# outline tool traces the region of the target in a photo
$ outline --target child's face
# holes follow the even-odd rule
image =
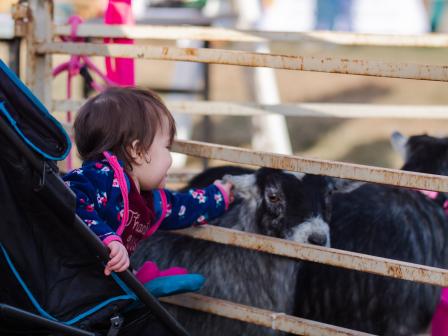
[[[141,190],[148,190],[158,188],[164,188],[166,183],[167,170],[171,167],[172,161],[171,154],[169,149],[170,145],[170,139],[168,127],[168,123],[164,122],[162,129],[159,129],[156,134],[153,142],[149,150],[145,153],[137,156],[137,163],[132,165],[133,169],[132,174],[134,178],[138,183]]]

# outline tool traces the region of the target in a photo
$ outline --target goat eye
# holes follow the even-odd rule
[[[278,203],[276,202],[280,201],[280,199],[277,194],[273,193],[271,194],[269,194],[268,197],[269,202],[274,203]]]

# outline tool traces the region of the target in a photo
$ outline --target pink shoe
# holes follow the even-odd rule
[[[144,284],[158,277],[165,276],[180,275],[188,273],[187,269],[179,267],[174,267],[166,269],[167,270],[160,271],[155,263],[151,261],[146,261],[140,268],[136,273],[136,276],[139,281]]]
[[[166,276],[179,275],[188,274],[188,270],[184,268],[180,267],[172,267],[165,270],[161,271],[160,270],[159,276]]]

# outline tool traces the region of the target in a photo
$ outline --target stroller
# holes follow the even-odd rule
[[[59,177],[56,161],[64,158],[70,150],[70,140],[61,126],[47,111],[41,103],[4,63],[0,60],[0,236],[0,335],[189,335],[178,323],[140,283],[130,271],[115,273],[107,278],[103,273],[104,265],[108,260],[108,252],[102,243],[75,214],[75,197]]]

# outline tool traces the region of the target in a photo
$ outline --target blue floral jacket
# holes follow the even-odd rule
[[[123,195],[117,176],[108,160],[100,161],[87,161],[81,167],[70,172],[63,178],[66,184],[76,195],[76,211],[78,215],[103,242],[107,245],[110,241],[117,240],[121,241],[120,234],[120,227],[124,214],[124,202]],[[196,224],[205,224],[210,220],[219,216],[228,208],[228,199],[225,192],[215,185],[211,185],[203,189],[192,189],[185,193],[175,192],[164,189],[156,189],[152,191],[153,204],[147,204],[155,213],[154,224],[160,225],[160,230],[181,229]],[[128,191],[130,186],[129,177],[125,174]]]

